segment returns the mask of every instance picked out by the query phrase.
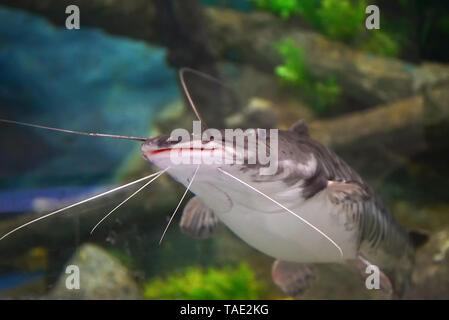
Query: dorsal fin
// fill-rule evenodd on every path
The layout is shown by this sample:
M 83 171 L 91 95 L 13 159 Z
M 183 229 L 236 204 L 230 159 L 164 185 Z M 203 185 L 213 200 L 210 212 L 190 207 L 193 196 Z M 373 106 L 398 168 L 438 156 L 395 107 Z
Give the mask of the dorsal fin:
M 299 120 L 299 121 L 295 123 L 291 126 L 289 130 L 298 134 L 298 135 L 309 136 L 309 131 L 307 126 L 304 120 Z

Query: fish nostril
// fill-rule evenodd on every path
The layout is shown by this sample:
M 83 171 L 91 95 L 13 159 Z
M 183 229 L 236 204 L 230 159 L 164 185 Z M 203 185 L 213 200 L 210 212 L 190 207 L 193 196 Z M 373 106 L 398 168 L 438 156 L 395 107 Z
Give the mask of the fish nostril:
M 157 143 L 155 143 L 158 147 L 162 147 L 162 148 L 167 146 L 170 145 L 170 137 L 165 136 L 161 136 L 163 137 L 159 137 L 155 142 Z
M 182 141 L 182 137 L 180 136 L 179 136 L 175 139 L 174 140 L 171 136 L 166 139 L 165 139 L 164 143 L 167 145 L 171 145 L 179 143 Z

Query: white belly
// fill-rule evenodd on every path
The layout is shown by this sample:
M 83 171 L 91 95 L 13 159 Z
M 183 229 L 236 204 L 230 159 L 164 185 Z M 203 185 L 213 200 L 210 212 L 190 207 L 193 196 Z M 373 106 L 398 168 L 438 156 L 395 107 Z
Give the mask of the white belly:
M 312 224 L 335 242 L 343 253 L 343 257 L 336 245 L 317 231 L 287 211 L 270 203 L 265 202 L 258 196 L 245 199 L 244 205 L 234 203 L 232 209 L 227 212 L 216 211 L 217 216 L 225 224 L 240 238 L 256 249 L 274 258 L 288 261 L 306 263 L 333 262 L 342 262 L 347 259 L 355 258 L 357 247 L 355 230 L 347 231 L 344 225 L 345 216 L 337 211 L 327 200 L 326 192 L 322 192 L 313 198 L 296 207 L 285 206 Z M 252 201 L 256 201 L 265 208 L 272 206 L 269 213 L 252 210 L 248 206 Z M 213 208 L 213 203 L 207 204 Z M 205 203 L 209 202 L 208 199 L 204 199 Z
M 328 239 L 309 225 L 263 196 L 243 185 L 223 175 L 217 175 L 216 169 L 210 173 L 212 178 L 208 179 L 205 174 L 207 167 L 201 172 L 206 176 L 192 184 L 191 189 L 217 216 L 228 227 L 239 237 L 252 247 L 274 258 L 282 260 L 302 263 L 337 262 L 355 258 L 357 253 L 357 230 L 347 230 L 345 226 L 346 216 L 329 202 L 326 189 L 320 192 L 310 199 L 302 202 L 298 195 L 298 188 L 292 187 L 288 190 L 282 182 L 264 183 L 265 192 L 277 201 L 316 227 L 336 243 L 336 246 Z M 189 184 L 186 180 L 178 179 L 184 185 Z M 257 189 L 262 184 L 252 183 Z M 193 174 L 181 172 L 189 177 Z

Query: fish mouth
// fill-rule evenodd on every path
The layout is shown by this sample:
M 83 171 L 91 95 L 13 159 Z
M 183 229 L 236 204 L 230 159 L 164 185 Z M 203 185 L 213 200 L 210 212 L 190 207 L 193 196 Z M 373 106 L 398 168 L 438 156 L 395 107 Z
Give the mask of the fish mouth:
M 220 148 L 202 148 L 184 147 L 180 147 L 178 148 L 163 148 L 146 151 L 145 154 L 147 156 L 151 156 L 164 153 L 175 151 L 185 151 L 196 152 L 194 151 L 200 152 L 207 151 L 212 152 L 218 150 L 224 151 Z
M 215 167 L 224 164 L 228 156 L 226 154 L 225 149 L 215 146 L 178 146 L 168 147 L 159 147 L 143 149 L 142 152 L 145 159 L 159 166 L 181 167 L 195 165 L 202 165 Z

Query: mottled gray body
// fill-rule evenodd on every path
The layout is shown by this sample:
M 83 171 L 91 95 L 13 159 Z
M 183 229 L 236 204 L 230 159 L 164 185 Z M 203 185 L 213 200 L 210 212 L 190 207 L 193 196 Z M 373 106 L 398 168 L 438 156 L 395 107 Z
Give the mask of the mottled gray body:
M 387 276 L 381 284 L 388 290 L 394 289 L 397 294 L 401 294 L 408 282 L 413 265 L 414 251 L 408 235 L 371 189 L 351 167 L 329 149 L 310 138 L 305 124 L 300 122 L 288 131 L 278 131 L 278 169 L 275 175 L 260 175 L 260 164 L 202 165 L 191 188 L 197 196 L 185 209 L 181 225 L 186 232 L 200 238 L 211 234 L 219 220 L 223 222 L 248 244 L 278 260 L 273 267 L 273 280 L 286 292 L 293 295 L 301 292 L 312 277 L 309 268 L 300 264 L 335 262 L 347 263 L 358 267 L 363 274 L 366 264 L 375 264 Z M 145 158 L 162 169 L 171 165 L 165 150 L 186 147 L 165 137 L 150 139 L 142 145 L 142 151 Z M 224 170 L 280 202 L 327 234 L 341 246 L 343 257 L 338 256 L 335 249 L 324 238 L 277 206 L 248 188 L 228 179 L 221 174 Z M 185 165 L 169 169 L 168 173 L 182 184 L 187 185 L 193 166 Z M 232 155 L 242 151 L 249 158 L 250 151 L 236 147 L 224 152 Z M 200 142 L 209 146 L 213 144 L 219 149 L 221 141 Z M 190 152 L 204 152 L 198 149 Z M 269 149 L 270 141 L 266 143 Z
M 343 212 L 347 213 L 347 228 L 356 228 L 358 233 L 357 244 L 360 255 L 365 258 L 368 262 L 378 266 L 391 280 L 397 294 L 402 293 L 409 282 L 414 260 L 414 250 L 408 234 L 397 221 L 393 215 L 374 192 L 348 164 L 332 151 L 309 137 L 306 130 L 301 130 L 300 124 L 298 130 L 280 132 L 279 148 L 281 156 L 293 157 L 303 164 L 312 153 L 317 160 L 317 167 L 314 173 L 306 178 L 302 196 L 308 199 L 312 199 L 318 193 L 326 189 L 330 190 L 331 201 L 335 204 L 343 206 Z M 285 183 L 293 183 L 295 178 L 293 174 Z M 341 182 L 336 185 L 327 182 Z M 291 153 L 289 156 L 284 153 Z

